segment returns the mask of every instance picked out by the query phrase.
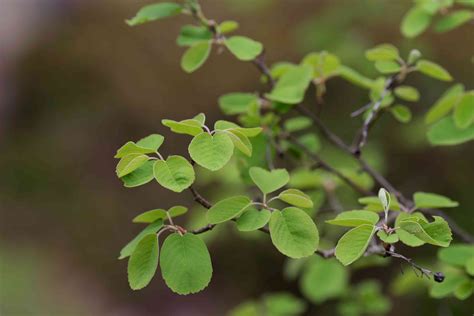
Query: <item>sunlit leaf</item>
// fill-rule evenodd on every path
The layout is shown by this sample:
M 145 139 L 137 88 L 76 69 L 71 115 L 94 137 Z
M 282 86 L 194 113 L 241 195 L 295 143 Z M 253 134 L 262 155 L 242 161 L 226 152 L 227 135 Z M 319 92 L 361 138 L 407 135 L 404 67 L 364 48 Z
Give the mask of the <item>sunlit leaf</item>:
M 203 42 L 199 42 L 195 44 L 189 48 L 187 50 L 182 57 L 181 62 L 181 66 L 183 70 L 189 73 L 193 72 L 202 66 L 209 56 L 211 49 L 212 45 L 208 40 Z
M 335 253 L 336 257 L 342 264 L 346 266 L 352 263 L 361 257 L 364 253 L 368 246 L 371 239 L 375 232 L 375 226 L 367 224 L 363 224 L 352 229 L 343 235 L 339 240 L 336 247 Z
M 251 205 L 251 201 L 248 197 L 244 196 L 235 196 L 220 201 L 213 205 L 207 212 L 207 218 L 210 224 L 218 224 L 232 219 L 240 215 L 245 209 Z
M 186 189 L 194 182 L 195 178 L 195 174 L 194 169 L 187 159 L 183 158 L 184 157 L 173 155 L 175 156 L 170 156 L 165 160 L 158 160 L 155 162 L 153 170 L 155 178 L 159 184 L 168 189 L 175 192 L 181 192 Z
M 233 54 L 239 59 L 245 61 L 253 60 L 260 55 L 263 50 L 263 45 L 260 43 L 249 38 L 242 36 L 234 36 L 225 40 L 225 44 L 229 51 Z
M 227 134 L 220 132 L 211 135 L 203 131 L 202 133 L 194 137 L 188 148 L 189 153 L 191 157 L 196 163 L 205 168 L 214 171 L 221 169 L 231 159 L 234 149 L 234 145 L 231 139 Z
M 249 171 L 250 176 L 252 180 L 259 188 L 264 194 L 267 194 L 275 191 L 279 189 L 287 184 L 289 180 L 289 175 L 286 169 L 276 169 L 269 171 L 259 167 L 252 167 Z

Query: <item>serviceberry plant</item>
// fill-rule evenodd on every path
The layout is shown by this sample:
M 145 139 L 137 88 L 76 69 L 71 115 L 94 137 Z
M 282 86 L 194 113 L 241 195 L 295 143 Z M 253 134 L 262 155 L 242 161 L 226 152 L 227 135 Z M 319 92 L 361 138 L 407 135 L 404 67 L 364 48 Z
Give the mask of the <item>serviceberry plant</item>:
M 349 285 L 350 266 L 354 269 L 383 262 L 390 258 L 404 262 L 415 270 L 416 275 L 430 279 L 431 295 L 436 298 L 452 295 L 465 300 L 474 291 L 474 254 L 473 237 L 464 231 L 441 210 L 458 207 L 458 202 L 436 193 L 416 192 L 408 198 L 365 159 L 364 152 L 370 130 L 382 115 L 390 115 L 401 123 L 409 123 L 412 117 L 410 103 L 419 102 L 421 96 L 417 89 L 404 83 L 408 76 L 419 73 L 435 80 L 454 81 L 449 72 L 414 49 L 404 56 L 392 44 L 380 44 L 366 52 L 366 57 L 380 74 L 377 78 L 370 78 L 343 64 L 337 56 L 326 51 L 310 53 L 298 63 L 278 62 L 269 67 L 265 61 L 263 44 L 242 35 L 231 35 L 240 25 L 234 21 L 217 22 L 206 17 L 198 1 L 188 0 L 183 3 L 162 2 L 143 7 L 127 24 L 134 26 L 181 14 L 188 16 L 196 23 L 182 26 L 176 43 L 186 49 L 181 59 L 181 67 L 186 73 L 194 72 L 204 65 L 213 50 L 234 55 L 238 60 L 254 64 L 261 74 L 261 83 L 266 86 L 266 93 L 233 92 L 219 97 L 218 104 L 224 114 L 236 117 L 238 123 L 222 120 L 209 124 L 204 113 L 182 120 L 163 119 L 162 124 L 173 132 L 189 139 L 188 157 L 166 154 L 160 150 L 165 140 L 162 135 L 153 134 L 135 142 L 130 141 L 118 149 L 116 173 L 126 187 L 137 187 L 153 181 L 174 192 L 189 190 L 198 204 L 207 209 L 205 226 L 192 230 L 184 227 L 177 220 L 189 210 L 184 206 L 150 210 L 135 217 L 132 222 L 148 225 L 121 250 L 119 259 L 128 258 L 128 278 L 131 289 L 137 290 L 147 286 L 160 266 L 161 275 L 169 288 L 180 295 L 200 292 L 211 282 L 213 269 L 211 255 L 200 235 L 230 221 L 241 233 L 257 231 L 268 235 L 276 249 L 289 259 L 285 268 L 285 277 L 290 280 L 298 279 L 304 299 L 285 292 L 265 294 L 261 299 L 240 304 L 231 315 L 297 315 L 303 313 L 308 303 L 319 304 L 329 299 L 339 298 L 338 310 L 343 314 L 385 314 L 391 306 L 378 283 L 371 279 L 355 285 Z M 425 123 L 429 126 L 427 136 L 432 145 L 452 145 L 464 143 L 474 139 L 474 91 L 465 91 L 463 84 L 455 84 L 426 112 Z M 361 117 L 361 127 L 355 134 L 352 144 L 348 144 L 326 126 L 318 113 L 303 105 L 309 90 L 314 89 L 318 108 L 323 104 L 328 81 L 340 78 L 368 92 L 368 103 L 351 113 L 353 118 Z M 215 172 L 220 170 L 233 163 L 241 174 L 238 180 L 245 189 L 237 194 L 212 202 L 202 196 L 194 186 L 197 167 Z M 447 1 L 419 0 L 402 22 L 402 32 L 407 36 L 417 36 L 428 26 L 432 16 L 439 12 L 444 13 L 454 5 L 473 6 L 470 0 Z M 442 247 L 438 259 L 451 267 L 446 273 L 425 268 L 396 250 L 401 243 L 412 248 L 427 245 Z M 472 18 L 472 11 L 464 10 L 450 13 L 435 25 L 438 30 L 449 30 Z M 339 200 L 335 190 L 343 186 L 358 195 L 359 208 L 346 210 Z M 319 154 L 322 146 L 334 147 L 352 162 L 341 167 Z M 317 212 L 326 201 L 333 215 L 324 222 Z M 348 229 L 339 239 L 337 226 Z M 452 246 L 453 234 L 459 239 Z

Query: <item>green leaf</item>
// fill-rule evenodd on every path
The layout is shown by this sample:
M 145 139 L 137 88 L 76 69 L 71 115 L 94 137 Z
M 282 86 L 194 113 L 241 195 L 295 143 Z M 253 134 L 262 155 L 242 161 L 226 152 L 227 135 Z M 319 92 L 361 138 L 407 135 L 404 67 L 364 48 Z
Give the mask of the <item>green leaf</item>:
M 167 211 L 163 209 L 156 209 L 147 211 L 135 217 L 132 221 L 132 222 L 137 223 L 151 223 L 159 219 L 160 219 L 164 220 L 168 218 L 168 215 L 172 218 L 185 214 L 188 210 L 186 207 L 182 206 L 174 206 Z
M 309 208 L 313 207 L 313 203 L 309 196 L 302 192 L 302 191 L 295 189 L 288 189 L 278 194 L 278 198 L 283 201 L 294 206 L 304 208 Z
M 444 196 L 432 193 L 417 192 L 413 195 L 415 206 L 418 208 L 444 208 L 455 207 L 459 206 L 459 203 L 448 198 Z
M 400 222 L 403 220 L 412 216 L 418 216 L 421 218 L 425 219 L 424 216 L 417 212 L 412 214 L 401 212 L 396 219 L 395 224 L 397 234 L 401 242 L 411 247 L 417 247 L 422 245 L 426 243 L 425 242 L 414 235 L 400 228 Z
M 205 168 L 214 171 L 221 169 L 231 159 L 234 149 L 234 145 L 231 138 L 224 133 L 217 132 L 214 135 L 204 132 L 193 138 L 188 148 L 189 153 L 191 157 L 196 163 Z
M 321 148 L 321 142 L 316 134 L 312 133 L 309 133 L 298 137 L 298 142 L 305 146 L 309 151 L 313 153 L 317 153 Z
M 403 123 L 407 123 L 411 121 L 412 115 L 411 110 L 407 107 L 403 105 L 396 105 L 390 108 L 390 112 L 394 117 L 396 119 L 400 122 Z
M 474 246 L 465 244 L 456 244 L 446 248 L 440 249 L 438 252 L 438 257 L 440 260 L 449 264 L 463 267 L 469 262 L 467 261 L 474 259 Z
M 318 53 L 311 53 L 304 57 L 302 64 L 306 65 L 310 65 L 313 69 L 313 78 L 328 78 L 332 76 L 337 75 L 341 66 L 341 63 L 338 57 L 325 51 Z
M 156 234 L 148 234 L 142 238 L 131 255 L 128 264 L 128 279 L 130 287 L 134 290 L 138 290 L 143 288 L 149 284 L 155 273 L 158 265 L 159 248 Z
M 154 179 L 153 170 L 154 160 L 150 160 L 132 172 L 120 178 L 123 182 L 125 187 L 131 188 L 132 187 L 136 187 L 147 183 Z
M 290 293 L 282 292 L 265 295 L 263 301 L 266 312 L 264 315 L 273 316 L 293 316 L 300 315 L 304 312 L 306 308 L 306 304 L 303 300 L 298 298 Z
M 467 278 L 465 278 L 463 282 L 457 287 L 454 293 L 455 297 L 460 300 L 464 300 L 471 296 L 474 291 L 474 281 Z
M 153 153 L 157 151 L 162 144 L 164 140 L 164 136 L 157 134 L 152 134 L 142 139 L 135 143 L 131 141 L 128 142 L 120 148 L 118 150 L 114 158 L 122 158 L 130 154 L 144 154 Z
M 163 2 L 165 3 L 160 3 L 148 5 L 140 9 L 134 17 L 125 21 L 129 26 L 133 26 L 153 21 L 177 15 L 182 12 L 182 6 L 176 3 L 171 3 Z
M 413 8 L 409 10 L 403 18 L 401 25 L 401 31 L 404 36 L 411 38 L 415 37 L 419 35 L 425 31 L 431 22 L 432 16 L 428 13 L 422 9 L 417 7 L 413 7 Z
M 399 241 L 399 237 L 397 233 L 393 233 L 389 235 L 384 231 L 383 230 L 379 230 L 377 233 L 377 235 L 383 242 L 391 244 Z
M 165 160 L 157 160 L 154 165 L 154 169 L 153 170 L 156 181 L 162 186 L 172 191 L 177 192 L 181 192 L 186 189 L 194 182 L 195 178 L 195 173 L 192 165 L 184 158 L 180 156 L 172 155 L 174 156 L 170 156 Z
M 225 45 L 233 55 L 234 55 L 239 59 L 245 61 L 249 61 L 254 59 L 260 55 L 263 50 L 263 45 L 260 43 L 249 38 L 242 36 L 234 36 L 225 40 Z
M 416 49 L 412 49 L 409 54 L 408 59 L 408 64 L 411 65 L 413 64 L 422 57 L 422 55 L 420 51 Z
M 273 211 L 269 224 L 270 234 L 273 243 L 278 250 L 285 255 L 292 258 L 300 258 L 312 255 L 317 249 L 319 242 L 319 234 L 316 226 L 311 218 L 303 211 L 294 207 L 289 207 L 279 211 Z
M 317 257 L 313 257 L 305 269 L 300 280 L 300 287 L 303 295 L 315 304 L 319 304 L 333 298 L 336 298 L 342 296 L 348 285 L 349 277 L 348 272 L 336 259 L 325 259 Z
M 386 212 L 390 209 L 391 199 L 390 193 L 385 189 L 384 188 L 380 188 L 378 192 L 378 197 L 380 201 L 384 211 Z
M 275 191 L 279 189 L 287 184 L 289 180 L 289 175 L 286 169 L 276 169 L 269 171 L 259 167 L 253 167 L 249 169 L 249 173 L 252 180 L 259 188 L 264 194 L 267 194 Z
M 413 87 L 409 86 L 400 86 L 394 89 L 394 91 L 395 95 L 404 100 L 414 102 L 419 100 L 420 95 L 417 89 Z
M 290 104 L 295 104 L 299 103 L 303 100 L 306 90 L 311 82 L 312 78 L 313 71 L 311 67 L 307 65 L 297 66 L 293 67 L 281 76 L 274 87 L 271 92 L 265 95 L 269 100 Z
M 433 216 L 434 221 L 429 223 L 423 219 L 415 216 L 409 217 L 400 221 L 400 227 L 404 230 L 414 235 L 425 242 L 437 246 L 444 247 L 448 247 L 452 239 L 452 234 L 448 224 L 444 219 L 438 216 Z
M 125 246 L 124 246 L 120 252 L 120 255 L 118 259 L 123 259 L 131 255 L 135 249 L 137 245 L 142 239 L 143 237 L 148 235 L 151 234 L 155 234 L 159 231 L 162 226 L 163 228 L 163 221 L 161 220 L 157 220 L 146 227 L 133 239 Z
M 446 273 L 446 277 L 443 283 L 436 283 L 431 287 L 430 292 L 430 296 L 434 298 L 442 298 L 447 296 L 451 294 L 464 282 L 465 278 L 463 275 L 459 275 L 451 273 Z
M 263 227 L 267 224 L 270 219 L 271 215 L 270 211 L 266 209 L 258 210 L 253 207 L 248 207 L 237 220 L 237 230 L 244 232 L 257 230 Z
M 343 235 L 339 240 L 336 247 L 335 252 L 336 257 L 342 264 L 346 266 L 352 263 L 361 257 L 364 253 L 368 246 L 371 239 L 375 232 L 375 226 L 367 224 L 363 224 L 352 229 Z
M 466 262 L 465 269 L 466 267 L 466 271 L 469 275 L 474 276 L 474 257 L 472 257 Z
M 428 76 L 443 81 L 452 81 L 453 79 L 451 75 L 443 68 L 439 65 L 430 61 L 424 60 L 419 60 L 416 65 L 417 70 Z
M 350 82 L 353 84 L 366 89 L 371 89 L 373 84 L 372 80 L 362 75 L 356 71 L 346 66 L 341 66 L 339 71 L 341 76 L 341 77 Z
M 470 126 L 474 121 L 474 91 L 470 91 L 465 94 L 460 100 L 454 111 L 453 117 L 456 125 L 459 129 L 464 129 Z
M 438 100 L 430 109 L 426 115 L 425 120 L 425 124 L 431 124 L 437 121 L 449 113 L 449 111 L 457 105 L 461 98 L 464 92 L 464 86 L 461 84 L 456 84 L 451 87 L 443 93 L 443 94 Z
M 210 256 L 207 248 L 204 242 L 197 236 L 193 234 L 187 233 L 181 236 L 177 233 L 173 233 L 166 238 L 162 246 L 160 258 L 160 266 L 163 278 L 168 287 L 174 292 L 178 294 L 185 295 L 198 292 L 204 289 L 209 283 L 212 277 L 213 270 Z
M 224 21 L 223 22 L 219 24 L 218 29 L 220 33 L 225 34 L 235 31 L 239 27 L 239 23 L 235 21 L 230 21 Z
M 226 133 L 231 139 L 235 147 L 245 155 L 249 157 L 252 155 L 252 145 L 250 141 L 247 136 L 244 135 L 244 134 L 237 130 L 233 129 L 234 130 L 226 131 Z
M 474 125 L 469 126 L 468 128 L 462 129 L 458 129 L 455 124 L 453 117 L 446 117 L 431 126 L 427 134 L 428 139 L 432 145 L 455 145 L 463 143 L 469 141 L 474 140 Z
M 194 72 L 196 70 L 201 67 L 208 58 L 210 54 L 211 48 L 212 47 L 211 42 L 207 41 L 203 42 L 199 42 L 195 44 L 189 48 L 187 50 L 182 57 L 181 62 L 181 66 L 184 71 L 188 73 Z
M 193 120 L 199 121 L 198 122 L 202 125 L 204 125 L 206 120 L 206 117 L 204 113 L 201 113 L 197 114 L 194 118 L 193 116 Z
M 393 45 L 389 44 L 380 44 L 373 48 L 366 51 L 365 55 L 368 60 L 373 61 L 387 61 L 396 60 L 400 58 L 398 49 Z
M 250 206 L 252 202 L 248 197 L 244 196 L 235 196 L 220 201 L 212 206 L 207 212 L 207 219 L 210 224 L 218 224 L 232 219 L 240 215 L 246 208 Z
M 170 128 L 172 132 L 179 134 L 185 134 L 193 136 L 195 136 L 203 132 L 202 126 L 203 124 L 197 120 L 193 119 L 189 119 L 177 122 L 177 121 L 165 119 L 161 121 L 163 125 Z
M 262 128 L 260 127 L 246 128 L 241 127 L 235 123 L 223 120 L 219 120 L 215 122 L 214 128 L 215 130 L 230 131 L 230 132 L 235 131 L 237 131 L 248 137 L 254 137 L 258 135 L 262 130 Z
M 379 216 L 375 213 L 370 211 L 358 210 L 351 211 L 346 211 L 339 214 L 333 220 L 328 220 L 325 222 L 334 225 L 351 227 L 355 227 L 366 224 L 374 226 L 379 220 Z
M 449 31 L 466 23 L 473 19 L 474 16 L 472 11 L 468 10 L 457 10 L 445 16 L 438 21 L 435 25 L 434 30 L 437 32 L 445 32 Z
M 149 158 L 147 155 L 139 154 L 130 154 L 125 156 L 121 159 L 117 165 L 116 169 L 116 173 L 119 178 L 131 173 L 142 166 L 143 165 L 147 162 Z
M 285 121 L 284 126 L 285 130 L 289 132 L 293 132 L 302 130 L 312 126 L 313 122 L 312 121 L 309 117 L 303 116 L 299 116 L 297 117 L 291 118 Z
M 401 66 L 396 62 L 392 61 L 376 61 L 374 65 L 377 70 L 381 73 L 385 74 L 396 73 L 400 71 L 401 70 Z
M 371 211 L 383 211 L 384 209 L 379 198 L 375 196 L 370 196 L 366 197 L 363 197 L 358 199 L 358 203 L 366 205 L 366 209 L 370 210 Z M 400 210 L 400 206 L 396 198 L 392 193 L 390 196 L 390 207 L 389 209 L 393 211 L 398 211 Z
M 203 26 L 188 25 L 184 25 L 181 29 L 180 33 L 177 39 L 177 46 L 192 46 L 200 42 L 206 41 L 210 41 L 212 38 L 212 33 L 207 27 Z
M 220 107 L 224 114 L 231 115 L 238 114 L 247 113 L 251 106 L 258 103 L 258 98 L 255 94 L 249 93 L 232 93 L 221 96 L 218 101 Z

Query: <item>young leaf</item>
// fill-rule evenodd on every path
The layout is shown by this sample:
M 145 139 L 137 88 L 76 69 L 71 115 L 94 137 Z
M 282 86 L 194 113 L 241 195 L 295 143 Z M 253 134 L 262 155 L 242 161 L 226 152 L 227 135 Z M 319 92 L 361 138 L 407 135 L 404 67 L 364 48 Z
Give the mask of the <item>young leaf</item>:
M 132 222 L 137 223 L 151 223 L 159 219 L 160 219 L 164 220 L 168 218 L 168 215 L 173 218 L 184 214 L 189 210 L 186 207 L 182 206 L 174 206 L 167 211 L 163 209 L 156 209 L 147 211 L 135 217 L 132 221 Z
M 225 34 L 235 31 L 239 27 L 239 23 L 235 21 L 230 21 L 230 20 L 228 21 L 223 21 L 223 22 L 219 24 L 218 28 L 220 32 L 220 33 Z
M 415 37 L 424 32 L 431 22 L 432 16 L 424 10 L 415 6 L 414 8 L 410 9 L 403 18 L 401 25 L 401 31 L 404 36 L 411 38 Z
M 130 26 L 134 26 L 145 23 L 173 16 L 180 14 L 182 10 L 182 6 L 176 3 L 170 3 L 164 2 L 160 3 L 148 5 L 140 9 L 134 17 L 125 22 Z
M 433 216 L 434 221 L 429 223 L 422 219 L 418 217 L 414 216 L 415 217 L 409 217 L 401 221 L 400 222 L 400 227 L 404 230 L 414 235 L 425 242 L 437 246 L 444 247 L 448 247 L 452 239 L 452 234 L 448 224 L 444 219 L 438 216 Z
M 397 62 L 393 61 L 376 61 L 374 65 L 375 67 L 380 73 L 385 74 L 397 73 L 398 72 L 401 70 L 401 67 Z
M 206 120 L 206 117 L 204 113 L 200 113 L 198 114 L 191 119 L 198 121 L 201 125 L 204 125 Z
M 203 42 L 199 42 L 190 47 L 183 55 L 181 61 L 181 66 L 184 71 L 188 73 L 193 72 L 202 66 L 209 56 L 211 50 L 212 44 L 208 41 Z
M 372 80 L 362 75 L 356 71 L 346 66 L 341 66 L 339 70 L 341 77 L 353 84 L 360 87 L 367 89 L 371 89 L 373 84 Z
M 313 207 L 313 203 L 309 196 L 302 192 L 302 191 L 295 189 L 288 189 L 278 194 L 278 198 L 283 201 L 294 206 L 304 208 L 309 208 Z
M 164 138 L 163 136 L 157 134 L 153 134 L 140 140 L 139 142 L 135 143 L 131 141 L 128 142 L 117 150 L 117 152 L 114 158 L 122 158 L 130 154 L 143 154 L 154 153 L 160 147 L 163 142 Z
M 472 11 L 468 10 L 457 10 L 445 16 L 436 23 L 434 30 L 437 32 L 446 32 L 451 30 L 462 25 L 463 24 L 468 22 L 473 19 L 474 15 Z
M 120 178 L 123 182 L 125 187 L 136 187 L 147 183 L 154 179 L 153 170 L 154 160 L 150 160 L 132 172 Z
M 200 123 L 198 120 L 192 119 L 184 120 L 179 122 L 172 120 L 164 119 L 163 121 L 162 119 L 162 124 L 170 128 L 172 132 L 179 134 L 186 134 L 188 135 L 195 136 L 203 132 L 201 121 Z
M 396 232 L 398 236 L 400 241 L 406 245 L 412 247 L 417 247 L 422 245 L 426 243 L 425 242 L 414 235 L 400 228 L 400 222 L 403 220 L 412 216 L 418 216 L 423 219 L 426 220 L 422 214 L 417 212 L 418 213 L 408 214 L 410 213 L 401 212 L 398 216 L 395 221 L 395 227 L 398 227 L 397 228 Z
M 358 210 L 352 211 L 346 211 L 339 214 L 333 220 L 328 220 L 325 222 L 334 225 L 351 227 L 355 227 L 366 224 L 367 225 L 375 225 L 379 220 L 379 216 L 375 213 L 370 211 Z
M 366 197 L 363 197 L 358 199 L 358 203 L 366 205 L 366 209 L 377 212 L 379 211 L 383 211 L 384 209 L 381 203 L 379 198 L 374 196 L 370 196 Z M 391 194 L 390 201 L 390 210 L 394 211 L 398 211 L 400 210 L 400 206 L 395 196 Z
M 474 140 L 474 124 L 464 129 L 458 129 L 455 124 L 453 117 L 446 117 L 431 126 L 427 134 L 428 139 L 432 145 L 455 145 L 463 143 L 469 141 Z
M 180 156 L 174 155 L 169 157 L 165 160 L 157 160 L 154 165 L 154 169 L 153 170 L 155 178 L 160 185 L 172 191 L 177 192 L 181 192 L 186 189 L 194 182 L 195 178 L 195 174 L 193 166 L 184 158 Z
M 218 224 L 232 219 L 240 215 L 245 209 L 251 205 L 251 201 L 248 197 L 244 196 L 235 196 L 220 201 L 212 206 L 207 212 L 207 219 L 210 224 Z
M 387 61 L 396 60 L 400 58 L 398 50 L 396 47 L 390 44 L 381 44 L 371 49 L 367 50 L 365 54 L 367 59 L 370 61 Z
M 188 148 L 189 153 L 191 157 L 196 163 L 205 168 L 214 171 L 221 169 L 231 159 L 234 149 L 234 145 L 230 137 L 224 133 L 218 132 L 212 135 L 203 131 L 202 133 L 194 137 Z
M 310 216 L 300 209 L 293 207 L 289 207 L 279 211 L 274 211 L 271 216 L 269 226 L 271 239 L 276 248 L 285 255 L 292 258 L 300 258 L 310 256 L 316 251 L 319 244 L 319 234 L 316 226 Z
M 461 84 L 456 84 L 451 87 L 443 93 L 443 94 L 438 100 L 430 109 L 427 113 L 425 119 L 425 124 L 431 124 L 437 121 L 449 113 L 449 111 L 457 105 L 461 98 L 464 92 L 464 86 Z
M 394 91 L 395 95 L 404 100 L 409 101 L 415 102 L 419 100 L 420 95 L 417 89 L 410 86 L 400 86 L 394 89 Z
M 116 169 L 116 173 L 119 178 L 131 173 L 142 166 L 143 165 L 148 161 L 149 157 L 145 155 L 141 154 L 130 154 L 125 156 L 121 159 L 117 165 Z
M 341 63 L 338 57 L 325 51 L 318 53 L 311 53 L 304 57 L 301 64 L 306 65 L 310 65 L 313 69 L 313 78 L 328 78 L 332 76 L 337 75 L 341 66 Z
M 192 46 L 200 42 L 210 41 L 212 38 L 212 32 L 206 27 L 202 26 L 188 25 L 184 25 L 181 29 L 180 33 L 177 39 L 177 46 Z
M 383 242 L 391 244 L 399 241 L 399 238 L 397 233 L 393 233 L 389 235 L 384 231 L 383 230 L 379 230 L 377 233 L 377 235 Z
M 248 137 L 239 131 L 235 129 L 233 129 L 229 131 L 228 130 L 227 134 L 231 139 L 235 147 L 245 155 L 249 157 L 252 155 L 252 145 Z
M 270 93 L 266 94 L 266 96 L 269 100 L 290 104 L 295 104 L 300 103 L 303 99 L 306 91 L 313 77 L 313 71 L 311 67 L 307 65 L 293 67 L 281 76 L 275 86 Z
M 474 121 L 474 91 L 470 91 L 465 94 L 460 100 L 454 111 L 453 117 L 456 125 L 459 129 L 464 129 L 470 126 Z
M 430 61 L 424 60 L 419 60 L 416 65 L 417 70 L 428 76 L 443 81 L 452 81 L 453 79 L 451 75 L 443 68 L 439 65 Z
M 416 192 L 413 197 L 416 208 L 441 208 L 458 207 L 459 203 L 448 198 L 444 196 L 432 193 Z
M 342 264 L 346 266 L 352 263 L 358 259 L 363 255 L 369 244 L 369 243 L 375 232 L 375 226 L 367 224 L 363 224 L 352 229 L 343 235 L 339 240 L 336 247 L 335 252 L 336 257 Z
M 266 209 L 258 210 L 253 207 L 248 207 L 236 221 L 238 230 L 244 232 L 257 230 L 263 227 L 267 224 L 270 219 L 271 215 L 270 211 Z
M 221 96 L 218 101 L 220 107 L 224 114 L 232 115 L 237 114 L 247 113 L 251 106 L 258 103 L 258 98 L 255 94 L 249 93 L 232 93 Z
M 409 108 L 403 105 L 396 105 L 390 108 L 391 115 L 392 114 L 399 122 L 403 123 L 407 123 L 411 120 L 412 116 L 412 114 Z
M 254 59 L 262 53 L 263 49 L 263 45 L 260 43 L 249 38 L 242 36 L 234 36 L 229 38 L 225 41 L 225 45 L 229 50 L 233 54 L 239 59 L 245 61 L 249 61 Z
M 310 260 L 309 265 L 305 268 L 300 281 L 300 287 L 303 294 L 312 302 L 316 304 L 319 304 L 333 298 L 336 298 L 343 295 L 348 285 L 349 278 L 347 269 L 342 266 L 336 259 L 326 259 L 315 257 Z
M 143 138 L 136 143 L 137 146 L 151 150 L 153 151 L 151 152 L 156 152 L 164 142 L 164 137 L 161 135 L 157 134 L 153 134 Z
M 197 236 L 193 234 L 187 233 L 181 236 L 177 233 L 173 233 L 166 238 L 162 246 L 160 258 L 160 266 L 163 278 L 168 287 L 174 292 L 183 295 L 199 292 L 205 288 L 209 283 L 212 277 L 212 265 L 210 256 L 207 248 L 204 242 Z
M 446 248 L 440 249 L 438 253 L 438 258 L 442 261 L 449 264 L 464 267 L 470 260 L 474 259 L 474 246 L 465 244 L 456 244 Z
M 390 207 L 391 199 L 391 197 L 389 193 L 386 189 L 382 188 L 380 188 L 378 193 L 378 197 L 382 205 L 385 212 L 389 212 L 388 211 Z
M 130 287 L 134 290 L 138 290 L 143 288 L 149 284 L 155 273 L 158 265 L 159 248 L 156 234 L 148 234 L 142 238 L 131 255 L 128 264 L 128 279 Z
M 135 249 L 137 245 L 142 239 L 143 237 L 148 235 L 151 234 L 156 234 L 160 229 L 163 225 L 163 221 L 161 220 L 157 220 L 146 227 L 133 239 L 125 246 L 124 246 L 120 252 L 120 255 L 118 259 L 123 259 L 131 255 Z
M 262 128 L 260 127 L 246 128 L 241 127 L 235 123 L 223 120 L 217 120 L 214 126 L 215 131 L 216 130 L 227 131 L 231 132 L 236 131 L 241 133 L 247 137 L 254 137 L 258 135 L 262 130 Z
M 252 180 L 259 188 L 264 194 L 267 194 L 275 191 L 279 189 L 287 184 L 289 180 L 289 175 L 286 169 L 276 169 L 269 171 L 259 167 L 252 167 L 249 171 L 250 177 Z

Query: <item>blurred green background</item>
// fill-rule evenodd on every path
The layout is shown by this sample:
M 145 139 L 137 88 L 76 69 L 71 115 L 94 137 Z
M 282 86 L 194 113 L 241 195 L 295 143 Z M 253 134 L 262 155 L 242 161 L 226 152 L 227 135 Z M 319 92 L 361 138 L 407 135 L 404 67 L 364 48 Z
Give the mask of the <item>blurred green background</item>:
M 181 24 L 192 22 L 185 16 L 131 28 L 123 22 L 149 1 L 108 0 L 0 0 L 0 315 L 221 315 L 245 299 L 257 298 L 265 292 L 290 289 L 297 293 L 296 283 L 285 281 L 282 275 L 283 257 L 271 246 L 268 238 L 241 238 L 234 230 L 209 243 L 214 265 L 213 281 L 205 291 L 191 296 L 179 296 L 172 293 L 161 280 L 159 273 L 146 289 L 134 293 L 127 285 L 126 261 L 117 261 L 119 249 L 141 229 L 130 220 L 142 211 L 179 204 L 194 207 L 190 193 L 174 194 L 155 183 L 127 190 L 115 176 L 114 151 L 129 139 L 135 140 L 154 132 L 168 136 L 164 149 L 166 153 L 184 153 L 188 139 L 170 133 L 160 122 L 162 118 L 184 119 L 204 111 L 211 122 L 223 117 L 217 107 L 217 97 L 228 92 L 263 90 L 257 70 L 250 64 L 237 61 L 226 52 L 213 55 L 203 68 L 190 75 L 182 72 L 178 64 L 183 50 L 174 44 Z M 204 11 L 218 21 L 233 19 L 241 24 L 238 34 L 247 35 L 265 44 L 268 62 L 285 61 L 298 62 L 307 52 L 327 50 L 339 56 L 344 63 L 367 75 L 375 75 L 375 69 L 364 57 L 364 50 L 380 43 L 394 43 L 406 54 L 411 48 L 418 48 L 425 56 L 441 64 L 470 90 L 474 83 L 472 56 L 474 52 L 473 27 L 468 25 L 442 35 L 429 32 L 413 40 L 404 39 L 398 30 L 401 18 L 411 5 L 411 0 L 201 0 Z M 471 142 L 460 146 L 435 148 L 428 146 L 420 117 L 449 85 L 416 74 L 407 81 L 422 92 L 422 99 L 411 108 L 417 118 L 406 126 L 385 115 L 372 131 L 369 148 L 379 153 L 379 166 L 393 183 L 408 195 L 417 190 L 444 194 L 460 202 L 462 206 L 449 212 L 461 226 L 473 232 L 474 200 L 472 194 L 474 147 Z M 474 309 L 472 299 L 461 304 L 452 299 L 434 300 L 427 298 L 426 290 L 401 296 L 394 295 L 387 282 L 400 274 L 399 263 L 389 266 L 355 273 L 355 281 L 368 277 L 382 279 L 385 293 L 393 299 L 392 315 L 452 315 Z M 348 142 L 360 124 L 359 120 L 350 118 L 349 113 L 369 101 L 366 92 L 337 79 L 329 82 L 323 119 Z M 436 256 L 433 247 L 408 251 L 421 261 Z M 332 301 L 322 306 L 312 307 L 308 314 L 332 315 Z M 216 181 L 209 177 L 198 186 L 204 194 L 211 195 Z M 195 217 L 204 214 L 197 209 L 189 215 Z

